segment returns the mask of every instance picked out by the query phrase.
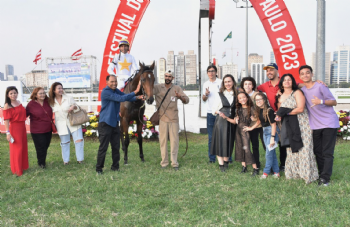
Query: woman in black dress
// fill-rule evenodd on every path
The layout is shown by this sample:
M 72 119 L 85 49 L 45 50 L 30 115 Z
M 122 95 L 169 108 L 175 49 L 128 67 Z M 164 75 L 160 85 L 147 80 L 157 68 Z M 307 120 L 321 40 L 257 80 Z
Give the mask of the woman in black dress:
M 234 144 L 236 125 L 231 123 L 226 120 L 228 118 L 234 119 L 234 122 L 236 122 L 235 113 L 235 108 L 237 93 L 236 88 L 236 83 L 233 76 L 229 74 L 226 74 L 223 79 L 219 94 L 220 99 L 217 102 L 217 107 L 213 109 L 213 115 L 217 115 L 215 122 L 213 130 L 211 148 L 211 154 L 216 155 L 219 163 L 220 169 L 223 172 L 228 169 L 229 159 L 232 155 Z

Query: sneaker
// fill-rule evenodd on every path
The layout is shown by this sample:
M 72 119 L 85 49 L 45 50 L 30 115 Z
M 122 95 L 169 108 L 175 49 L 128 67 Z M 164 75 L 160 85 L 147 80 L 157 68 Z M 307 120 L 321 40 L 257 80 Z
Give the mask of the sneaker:
M 318 184 L 318 186 L 329 186 L 329 184 L 330 182 L 322 178 L 320 178 Z
M 261 175 L 260 179 L 266 179 L 268 176 L 268 174 L 264 173 L 262 174 L 264 175 Z
M 276 179 L 280 178 L 280 174 L 278 173 L 274 173 L 273 176 L 273 178 L 277 178 Z

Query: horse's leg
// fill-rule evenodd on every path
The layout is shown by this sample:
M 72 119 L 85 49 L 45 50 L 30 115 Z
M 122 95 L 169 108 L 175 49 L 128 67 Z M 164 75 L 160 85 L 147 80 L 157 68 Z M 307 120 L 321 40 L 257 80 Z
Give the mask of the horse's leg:
M 121 122 L 122 130 L 121 129 L 122 134 L 121 139 L 122 143 L 122 147 L 124 154 L 124 164 L 127 164 L 128 160 L 128 149 L 129 141 L 128 128 L 129 126 L 126 118 L 123 118 Z
M 140 123 L 138 120 L 137 125 L 137 134 L 139 135 L 137 140 L 139 145 L 139 153 L 140 151 L 139 157 L 140 157 L 142 162 L 146 161 L 144 159 L 143 151 L 142 142 L 142 131 L 143 123 Z

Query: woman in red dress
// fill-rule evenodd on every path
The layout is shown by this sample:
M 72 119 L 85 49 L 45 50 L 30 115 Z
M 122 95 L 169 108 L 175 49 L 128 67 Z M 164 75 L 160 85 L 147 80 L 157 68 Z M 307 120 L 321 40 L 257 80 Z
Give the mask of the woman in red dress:
M 18 176 L 22 176 L 23 170 L 29 169 L 28 158 L 28 152 L 27 137 L 25 125 L 26 115 L 26 110 L 17 99 L 18 93 L 18 89 L 14 86 L 9 86 L 6 91 L 5 102 L 3 114 L 4 116 L 7 139 L 10 144 L 10 164 L 12 173 Z

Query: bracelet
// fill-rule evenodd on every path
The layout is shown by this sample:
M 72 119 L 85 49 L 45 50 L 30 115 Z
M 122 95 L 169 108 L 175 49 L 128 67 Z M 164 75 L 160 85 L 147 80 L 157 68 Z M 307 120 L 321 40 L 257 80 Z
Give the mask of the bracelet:
M 323 104 L 323 100 L 321 98 L 320 103 L 321 104 Z
M 10 132 L 6 132 L 6 135 L 10 135 Z
M 271 135 L 271 137 L 275 137 L 275 135 Z

